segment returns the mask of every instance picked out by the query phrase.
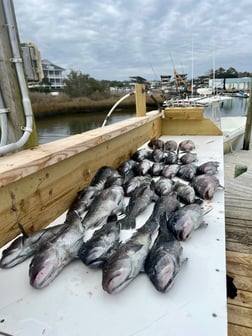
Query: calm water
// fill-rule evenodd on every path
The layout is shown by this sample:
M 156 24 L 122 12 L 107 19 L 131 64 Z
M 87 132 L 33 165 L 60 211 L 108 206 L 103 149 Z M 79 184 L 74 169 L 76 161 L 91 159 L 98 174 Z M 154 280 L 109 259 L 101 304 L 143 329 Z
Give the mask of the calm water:
M 46 143 L 72 135 L 84 132 L 88 130 L 94 129 L 101 126 L 106 116 L 107 111 L 106 113 L 82 113 L 70 115 L 65 115 L 48 118 L 44 119 L 36 120 L 36 124 L 38 135 L 39 140 L 39 144 Z M 234 98 L 231 100 L 225 102 L 221 108 L 221 116 L 235 116 L 246 115 L 248 106 L 248 100 L 243 98 Z M 130 111 L 130 110 L 125 111 L 115 110 L 112 114 L 108 120 L 107 124 L 110 124 L 133 117 L 135 114 L 135 110 Z M 205 116 L 209 117 L 210 113 L 210 109 L 206 108 L 205 112 Z

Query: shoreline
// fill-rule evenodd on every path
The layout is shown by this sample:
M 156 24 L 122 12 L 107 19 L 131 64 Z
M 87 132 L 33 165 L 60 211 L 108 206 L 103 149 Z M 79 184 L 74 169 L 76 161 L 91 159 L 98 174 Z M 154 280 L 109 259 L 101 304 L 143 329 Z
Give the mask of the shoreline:
M 113 106 L 118 100 L 119 98 L 111 97 L 107 99 L 99 100 L 93 100 L 85 98 L 80 98 L 64 100 L 62 102 L 62 97 L 60 100 L 53 97 L 48 100 L 39 102 L 32 102 L 32 108 L 35 119 L 40 119 L 52 117 L 60 115 L 72 114 L 87 113 L 97 112 L 100 113 L 108 113 Z M 120 104 L 121 105 L 115 109 L 120 109 L 127 110 L 135 108 L 135 97 L 133 96 Z M 147 111 L 158 107 L 156 103 L 150 97 L 146 97 L 146 105 Z M 160 98 L 155 97 L 160 104 L 164 100 Z

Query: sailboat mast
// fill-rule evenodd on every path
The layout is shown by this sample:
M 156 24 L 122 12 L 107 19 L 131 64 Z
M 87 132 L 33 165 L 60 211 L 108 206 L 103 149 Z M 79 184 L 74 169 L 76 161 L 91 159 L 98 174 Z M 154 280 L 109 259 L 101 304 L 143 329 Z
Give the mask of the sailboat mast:
M 192 38 L 192 66 L 191 64 L 192 68 L 191 70 L 192 72 L 191 87 L 191 97 L 193 97 L 193 85 L 194 69 L 194 58 L 193 60 L 194 56 L 194 51 L 193 36 Z
M 213 92 L 215 95 L 215 65 L 216 67 L 215 62 L 215 40 L 213 40 L 213 85 L 212 83 L 213 88 Z

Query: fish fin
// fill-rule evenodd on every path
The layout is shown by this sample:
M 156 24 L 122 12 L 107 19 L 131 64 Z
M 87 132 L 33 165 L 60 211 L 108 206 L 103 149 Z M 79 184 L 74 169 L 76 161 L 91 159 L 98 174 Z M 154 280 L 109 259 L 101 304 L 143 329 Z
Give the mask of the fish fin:
M 18 223 L 18 225 L 19 229 L 23 236 L 23 238 L 28 238 L 29 236 L 27 232 L 25 230 L 22 224 Z

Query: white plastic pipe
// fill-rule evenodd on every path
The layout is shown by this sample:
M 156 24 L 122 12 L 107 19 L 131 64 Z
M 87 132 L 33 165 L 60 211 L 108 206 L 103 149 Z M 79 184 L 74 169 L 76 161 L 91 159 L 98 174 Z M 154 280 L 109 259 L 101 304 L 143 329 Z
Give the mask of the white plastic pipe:
M 1 135 L 0 146 L 3 146 L 7 144 L 8 134 L 8 128 L 7 121 L 8 123 L 7 116 L 7 111 L 4 106 L 1 90 L 0 93 L 0 119 Z
M 122 97 L 115 103 L 106 116 L 103 122 L 102 126 L 103 128 L 106 124 L 108 119 L 116 107 L 125 99 L 130 96 L 134 94 L 135 93 L 134 91 L 129 93 L 128 93 L 124 96 Z
M 29 96 L 23 68 L 22 63 L 22 59 L 20 54 L 19 45 L 17 37 L 17 33 L 15 29 L 14 9 L 13 5 L 12 0 L 3 0 L 3 6 L 6 19 L 7 26 L 12 50 L 13 58 L 12 60 L 15 65 L 19 84 L 21 93 L 23 106 L 25 115 L 26 124 L 23 128 L 24 133 L 20 139 L 15 143 L 10 144 L 0 147 L 0 156 L 19 149 L 24 146 L 27 141 L 32 133 L 33 117 L 32 108 Z

